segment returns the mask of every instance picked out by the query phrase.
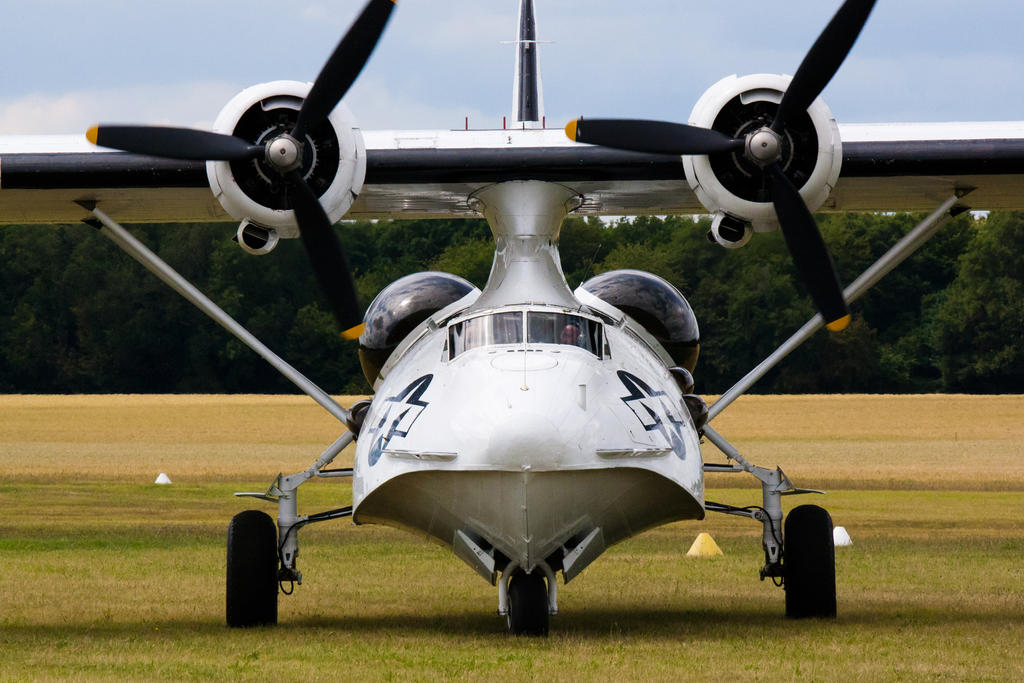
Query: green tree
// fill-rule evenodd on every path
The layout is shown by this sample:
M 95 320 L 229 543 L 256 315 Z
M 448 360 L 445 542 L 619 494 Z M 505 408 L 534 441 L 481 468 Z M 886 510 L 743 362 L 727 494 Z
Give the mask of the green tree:
M 948 391 L 976 393 L 1017 393 L 1024 384 L 1024 258 L 1024 213 L 994 214 L 976 228 L 966 251 L 959 261 L 957 277 L 943 295 L 936 311 L 935 332 L 943 378 L 944 389 Z
M 254 353 L 193 308 L 91 228 L 79 225 L 8 227 L 0 228 L 0 392 L 172 392 L 288 392 L 296 390 Z M 980 223 L 964 215 L 951 223 L 854 306 L 854 323 L 842 334 L 818 333 L 757 385 L 756 391 L 1019 391 L 1022 363 L 1021 214 L 994 214 Z M 726 250 L 707 243 L 708 218 L 649 216 L 607 223 L 597 218 L 568 217 L 562 228 L 560 247 L 563 269 L 573 288 L 592 274 L 620 268 L 638 268 L 659 274 L 681 290 L 695 310 L 701 329 L 702 351 L 696 374 L 700 392 L 724 391 L 813 315 L 813 305 L 796 275 L 781 234 L 759 234 L 743 249 Z M 365 391 L 353 343 L 342 341 L 299 240 L 285 240 L 269 255 L 253 258 L 231 242 L 232 226 L 219 224 L 129 226 L 131 231 L 267 344 L 328 391 Z M 484 220 L 347 221 L 335 228 L 347 251 L 363 306 L 394 279 L 429 268 L 452 272 L 483 286 L 491 265 L 493 244 Z M 817 217 L 843 280 L 848 283 L 921 219 L 917 215 L 834 214 Z
M 609 253 L 614 246 L 614 230 L 607 229 L 601 220 L 593 217 L 585 218 L 572 216 L 565 219 L 561 228 L 558 247 L 563 271 L 570 289 L 574 289 L 595 273 L 594 267 L 597 261 Z
M 478 287 L 482 289 L 488 278 L 493 261 L 494 251 L 493 241 L 489 238 L 480 238 L 463 241 L 449 245 L 429 266 L 430 270 L 446 272 L 465 278 Z

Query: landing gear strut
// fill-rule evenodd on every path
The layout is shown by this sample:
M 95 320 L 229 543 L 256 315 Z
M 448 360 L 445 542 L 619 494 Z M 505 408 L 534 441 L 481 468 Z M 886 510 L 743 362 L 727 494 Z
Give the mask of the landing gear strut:
M 279 475 L 265 493 L 235 493 L 240 497 L 256 498 L 274 503 L 278 506 L 277 524 L 267 513 L 251 510 L 237 514 L 229 525 L 228 536 L 226 621 L 229 627 L 245 627 L 277 623 L 277 605 L 278 587 L 282 582 L 302 585 L 302 575 L 296 567 L 299 530 L 308 524 L 352 516 L 352 506 L 300 517 L 297 512 L 297 488 L 314 477 L 331 478 L 352 476 L 352 469 L 324 469 L 354 438 L 353 432 L 346 432 L 323 452 L 315 464 L 306 471 L 287 476 Z
M 771 470 L 752 465 L 728 441 L 709 426 L 704 426 L 704 433 L 735 465 L 704 464 L 705 471 L 724 472 L 748 472 L 762 483 L 762 506 L 736 507 L 707 501 L 705 505 L 707 510 L 751 518 L 763 524 L 762 544 L 765 554 L 765 564 L 760 571 L 760 579 L 770 578 L 786 590 L 786 616 L 790 618 L 820 617 L 833 619 L 836 615 L 836 591 L 833 528 L 831 517 L 823 508 L 812 505 L 797 506 L 786 518 L 783 530 L 781 496 L 824 492 L 795 488 L 781 469 Z
M 558 613 L 557 602 L 557 583 L 554 571 L 548 564 L 541 562 L 528 573 L 515 563 L 506 564 L 498 581 L 498 613 L 506 617 L 510 635 L 536 636 L 547 637 L 549 630 L 549 616 Z

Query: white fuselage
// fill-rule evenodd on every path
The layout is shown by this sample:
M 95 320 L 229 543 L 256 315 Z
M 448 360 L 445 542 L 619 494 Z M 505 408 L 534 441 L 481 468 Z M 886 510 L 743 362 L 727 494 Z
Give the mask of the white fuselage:
M 594 529 L 601 530 L 603 548 L 661 523 L 703 516 L 703 473 L 697 433 L 682 400 L 681 392 L 666 367 L 664 352 L 633 320 L 582 291 L 570 294 L 557 267 L 558 282 L 515 282 L 515 273 L 553 272 L 548 261 L 558 256 L 552 238 L 543 250 L 538 235 L 503 235 L 495 228 L 499 246 L 515 252 L 517 243 L 527 250 L 497 263 L 485 291 L 431 317 L 416 329 L 387 362 L 357 443 L 353 487 L 355 523 L 376 522 L 419 531 L 449 546 L 459 531 L 481 540 L 528 572 Z M 530 207 L 537 202 L 539 183 L 507 183 L 509 194 Z M 564 292 L 557 304 L 539 301 L 529 292 L 556 292 L 558 284 Z M 541 223 L 554 225 L 555 240 L 562 215 L 552 222 L 550 213 L 540 209 Z M 493 219 L 488 212 L 492 227 L 517 221 Z M 528 210 L 519 212 L 519 234 L 522 228 Z M 574 334 L 559 333 L 569 321 Z M 488 296 L 497 289 L 508 293 L 504 297 Z

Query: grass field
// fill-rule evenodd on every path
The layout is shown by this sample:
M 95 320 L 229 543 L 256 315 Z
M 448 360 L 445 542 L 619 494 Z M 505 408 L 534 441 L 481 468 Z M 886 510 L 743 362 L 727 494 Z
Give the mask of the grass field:
M 445 549 L 395 530 L 336 523 L 304 529 L 300 565 L 307 583 L 281 602 L 278 628 L 232 631 L 223 626 L 224 534 L 229 517 L 253 503 L 232 498 L 233 490 L 263 490 L 276 472 L 304 470 L 339 431 L 333 420 L 306 398 L 119 396 L 115 397 L 0 397 L 0 680 L 73 679 L 338 679 L 783 680 L 1024 679 L 1024 397 L 744 397 L 715 421 L 716 427 L 759 465 L 781 465 L 798 486 L 830 489 L 826 498 L 787 498 L 786 504 L 823 503 L 853 537 L 854 547 L 837 549 L 839 619 L 833 622 L 787 622 L 780 590 L 758 581 L 760 528 L 745 520 L 714 515 L 705 522 L 672 524 L 617 545 L 560 592 L 560 610 L 547 640 L 508 638 L 495 610 L 495 591 Z M 345 505 L 351 488 L 344 482 L 315 482 L 300 491 L 300 512 Z M 759 501 L 759 493 L 744 480 L 719 475 L 709 479 L 708 499 L 742 505 Z M 684 553 L 699 531 L 710 531 L 726 555 L 708 560 L 686 559 Z M 175 485 L 153 486 L 157 472 L 168 472 Z

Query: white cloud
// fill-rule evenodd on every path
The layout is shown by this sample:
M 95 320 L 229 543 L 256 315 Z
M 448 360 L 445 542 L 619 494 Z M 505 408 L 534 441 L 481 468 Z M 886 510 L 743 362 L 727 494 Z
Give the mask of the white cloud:
M 299 20 L 312 27 L 318 32 L 328 32 L 335 35 L 339 39 L 355 19 L 362 8 L 357 4 L 339 6 L 337 3 L 309 2 L 302 6 L 297 15 Z
M 235 84 L 215 82 L 195 82 L 166 86 L 136 86 L 96 91 L 76 91 L 59 94 L 35 93 L 16 98 L 0 99 L 0 135 L 67 134 L 82 134 L 91 126 L 99 122 L 171 125 L 210 129 L 220 109 L 243 88 Z M 472 127 L 498 127 L 503 110 L 487 111 L 477 108 L 467 108 L 447 101 L 431 102 L 395 87 L 389 80 L 372 78 L 361 78 L 344 100 L 365 129 L 460 128 L 468 115 Z
M 476 108 L 468 109 L 445 102 L 438 104 L 407 95 L 387 85 L 382 80 L 371 78 L 361 78 L 353 87 L 345 100 L 362 128 L 369 130 L 376 129 L 442 129 L 461 128 L 465 123 L 465 116 L 469 117 L 470 126 L 476 128 L 499 127 L 501 114 L 486 112 Z
M 68 92 L 59 94 L 35 93 L 8 99 L 0 99 L 0 134 L 80 134 L 98 122 L 123 123 L 139 123 L 209 128 L 225 103 L 243 88 L 235 84 L 216 82 L 193 82 L 171 85 L 151 86 L 147 85 L 98 90 Z
M 419 25 L 414 33 L 410 32 L 413 44 L 427 50 L 439 52 L 457 52 L 464 55 L 473 54 L 482 48 L 493 49 L 503 40 L 510 41 L 516 38 L 516 18 L 514 12 L 502 13 L 485 11 L 478 9 L 471 14 L 453 17 L 438 16 L 423 24 Z
M 1018 120 L 1024 117 L 1024 90 L 1016 86 L 1024 66 L 1024 58 L 1009 55 L 987 54 L 959 54 L 955 55 L 910 53 L 895 61 L 883 55 L 868 55 L 849 60 L 839 77 L 843 82 L 826 90 L 824 95 L 840 120 L 849 122 L 982 120 Z

